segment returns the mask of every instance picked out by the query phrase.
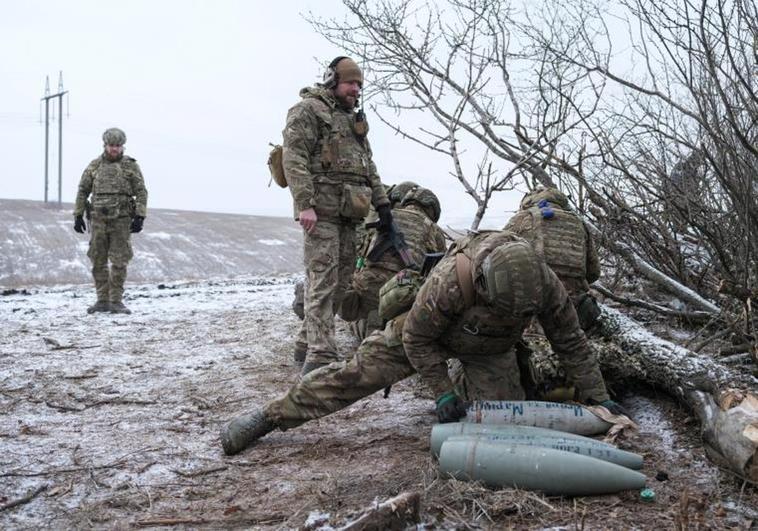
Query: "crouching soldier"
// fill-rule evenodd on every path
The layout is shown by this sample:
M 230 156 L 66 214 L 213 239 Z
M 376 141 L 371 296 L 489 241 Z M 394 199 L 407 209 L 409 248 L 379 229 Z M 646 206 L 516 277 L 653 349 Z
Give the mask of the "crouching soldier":
M 525 195 L 521 202 L 519 211 L 512 217 L 504 228 L 528 240 L 547 264 L 556 274 L 568 292 L 576 309 L 582 329 L 589 332 L 600 314 L 600 310 L 594 298 L 589 292 L 589 285 L 600 277 L 600 265 L 595 246 L 587 228 L 579 215 L 571 210 L 568 199 L 561 191 L 555 188 L 539 188 Z
M 372 257 L 371 252 L 366 253 L 365 263 L 353 274 L 350 285 L 342 301 L 339 315 L 344 320 L 355 324 L 350 328 L 361 341 L 383 323 L 378 314 L 380 288 L 395 274 L 411 264 L 405 264 L 396 250 L 391 248 L 381 255 Z M 416 185 L 393 208 L 393 216 L 397 229 L 402 233 L 407 248 L 407 254 L 417 266 L 421 266 L 426 254 L 445 252 L 446 245 L 444 233 L 436 224 L 442 214 L 438 197 L 430 190 Z M 380 242 L 380 235 L 375 233 L 366 248 L 370 250 L 375 249 Z
M 513 348 L 533 316 L 539 320 L 553 348 L 562 359 L 579 400 L 588 403 L 601 403 L 614 412 L 622 412 L 617 404 L 610 400 L 600 371 L 578 322 L 576 312 L 562 284 L 526 241 L 507 231 L 476 234 L 456 241 L 421 287 L 410 310 L 388 322 L 386 327 L 366 337 L 351 360 L 332 363 L 306 375 L 281 398 L 269 402 L 262 408 L 236 418 L 221 431 L 222 446 L 227 455 L 236 454 L 276 428 L 286 430 L 345 408 L 360 399 L 418 372 L 436 396 L 436 411 L 439 422 L 454 422 L 465 416 L 465 399 L 519 400 L 525 397 Z M 457 388 L 449 378 L 446 360 L 459 359 L 463 370 L 463 385 Z

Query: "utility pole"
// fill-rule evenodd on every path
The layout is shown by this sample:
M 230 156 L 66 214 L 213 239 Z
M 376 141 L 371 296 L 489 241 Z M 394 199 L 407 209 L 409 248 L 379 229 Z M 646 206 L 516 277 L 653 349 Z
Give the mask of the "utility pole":
M 68 93 L 63 88 L 62 70 L 59 72 L 58 93 L 50 95 L 49 76 L 46 76 L 45 91 L 44 95 L 40 100 L 45 102 L 45 131 L 44 184 L 44 202 L 48 203 L 49 175 L 49 116 L 50 100 L 54 98 L 58 98 L 58 117 L 59 121 L 58 136 L 58 202 L 59 208 L 62 204 L 62 135 L 63 107 L 62 105 L 63 95 Z

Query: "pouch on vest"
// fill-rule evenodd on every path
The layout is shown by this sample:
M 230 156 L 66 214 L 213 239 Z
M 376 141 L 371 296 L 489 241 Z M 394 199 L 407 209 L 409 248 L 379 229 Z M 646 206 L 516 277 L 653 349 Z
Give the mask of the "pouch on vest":
M 283 165 L 283 146 L 276 144 L 278 145 L 273 145 L 273 149 L 270 151 L 267 164 L 271 175 L 271 179 L 280 187 L 285 188 L 288 186 L 285 176 Z
M 372 191 L 368 186 L 344 183 L 343 190 L 339 214 L 346 218 L 362 220 L 367 216 L 370 208 Z
M 112 220 L 121 217 L 132 217 L 128 207 L 130 198 L 121 195 L 111 194 L 106 194 L 93 196 L 92 215 L 93 219 L 106 220 Z
M 379 292 L 379 305 L 378 312 L 381 319 L 390 320 L 411 308 L 424 279 L 419 272 L 413 269 L 404 269 L 393 276 L 382 286 Z

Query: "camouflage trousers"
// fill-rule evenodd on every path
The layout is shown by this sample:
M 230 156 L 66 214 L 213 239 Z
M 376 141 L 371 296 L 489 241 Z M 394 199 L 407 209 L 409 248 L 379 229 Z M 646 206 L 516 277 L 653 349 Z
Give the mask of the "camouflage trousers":
M 355 229 L 353 224 L 318 221 L 311 233 L 304 232 L 304 259 L 306 274 L 304 313 L 305 334 L 307 338 L 308 350 L 306 363 L 329 363 L 338 359 L 338 352 L 335 339 L 335 329 L 334 316 L 348 287 L 355 265 Z
M 351 323 L 350 330 L 358 339 L 363 340 L 374 331 L 382 327 L 382 321 L 378 314 L 379 300 L 379 290 L 395 272 L 379 267 L 366 267 L 354 273 L 349 287 L 346 292 L 341 304 L 339 314 L 342 319 Z
M 90 223 L 90 241 L 87 255 L 92 263 L 92 274 L 94 279 L 98 302 L 122 302 L 124 284 L 127 274 L 127 265 L 133 256 L 130 231 L 131 219 L 125 216 L 113 219 L 102 220 L 104 219 L 93 218 Z
M 415 370 L 405 355 L 397 330 L 397 321 L 390 321 L 385 329 L 374 332 L 362 342 L 354 356 L 346 361 L 335 362 L 306 374 L 280 399 L 269 402 L 264 409 L 265 415 L 281 429 L 293 428 L 310 420 L 320 418 L 340 410 L 369 395 L 414 374 Z M 454 381 L 458 382 L 461 394 L 468 398 L 522 400 L 525 392 L 521 386 L 515 356 L 510 352 L 499 356 L 461 356 L 457 357 L 460 367 Z

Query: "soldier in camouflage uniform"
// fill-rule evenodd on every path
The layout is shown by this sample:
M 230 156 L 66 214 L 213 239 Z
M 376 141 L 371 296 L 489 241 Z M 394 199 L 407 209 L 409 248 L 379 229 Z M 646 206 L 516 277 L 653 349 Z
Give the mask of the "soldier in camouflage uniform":
M 380 288 L 395 274 L 406 267 L 397 252 L 388 251 L 377 261 L 366 260 L 365 265 L 354 273 L 351 283 L 342 302 L 339 314 L 345 321 L 354 322 L 351 329 L 361 341 L 373 331 L 381 327 L 382 323 L 378 313 Z M 393 207 L 393 217 L 399 231 L 403 233 L 411 258 L 419 267 L 423 262 L 425 254 L 444 252 L 446 248 L 445 235 L 436 224 L 441 214 L 440 204 L 435 194 L 430 190 L 417 186 L 409 190 L 398 206 Z M 378 240 L 378 235 L 374 235 L 366 249 L 372 249 Z
M 305 282 L 298 282 L 295 286 L 295 297 L 292 304 L 294 313 L 303 321 L 298 331 L 293 354 L 293 360 L 296 366 L 302 366 L 305 360 L 308 348 L 307 335 L 307 327 L 304 321 L 305 315 L 304 309 L 305 287 Z M 362 268 L 373 237 L 376 233 L 376 229 L 366 229 L 364 223 L 357 223 L 356 228 L 356 268 Z M 389 186 L 385 185 L 385 190 L 392 209 L 399 205 L 405 194 L 413 188 L 418 187 L 416 183 L 409 181 L 404 181 L 395 185 Z M 348 324 L 352 333 L 361 340 L 367 335 L 365 331 L 367 327 L 376 328 L 376 326 L 367 325 L 365 318 Z M 377 215 L 372 205 L 365 220 L 368 223 L 377 221 Z M 373 322 L 377 322 L 378 314 Z
M 616 412 L 619 406 L 609 399 L 601 373 L 578 322 L 575 310 L 562 284 L 526 241 L 510 233 L 503 231 L 477 234 L 457 241 L 423 284 L 410 311 L 388 322 L 384 330 L 377 331 L 365 339 L 352 359 L 331 364 L 305 376 L 280 399 L 269 402 L 263 408 L 235 419 L 220 432 L 223 449 L 229 455 L 239 452 L 275 428 L 286 430 L 337 411 L 370 394 L 417 372 L 435 394 L 439 422 L 455 422 L 465 415 L 464 399 L 522 399 L 525 395 L 520 383 L 513 347 L 533 317 L 538 317 L 554 349 L 562 358 L 577 392 L 576 399 L 590 403 L 600 403 Z M 465 371 L 465 390 L 457 392 L 448 374 L 446 359 L 459 359 Z M 459 266 L 458 261 L 468 264 L 468 269 Z
M 592 327 L 600 313 L 597 303 L 589 292 L 589 285 L 600 277 L 600 265 L 595 246 L 587 228 L 580 217 L 571 210 L 567 197 L 556 188 L 540 188 L 525 195 L 521 202 L 519 211 L 510 219 L 505 228 L 530 241 L 538 254 L 542 257 L 563 283 L 570 296 L 577 311 L 582 329 L 586 331 Z
M 91 261 L 97 297 L 96 303 L 87 309 L 88 313 L 100 312 L 131 313 L 122 300 L 128 264 L 133 255 L 130 238 L 132 233 L 141 232 L 146 214 L 147 192 L 141 171 L 135 159 L 123 154 L 126 134 L 118 128 L 110 128 L 103 133 L 104 153 L 90 163 L 84 171 L 80 180 L 74 210 L 74 231 L 84 233 L 86 229 L 84 214 L 88 207 L 88 199 L 91 193 L 89 257 Z
M 283 166 L 286 179 L 293 198 L 296 218 L 304 230 L 304 260 L 307 278 L 304 311 L 308 353 L 302 370 L 303 374 L 338 359 L 334 333 L 334 315 L 348 285 L 355 266 L 355 225 L 365 218 L 372 203 L 376 207 L 382 230 L 388 230 L 392 221 L 389 202 L 373 161 L 371 149 L 366 136 L 368 128 L 362 113 L 355 113 L 363 81 L 362 74 L 356 63 L 347 57 L 339 57 L 330 62 L 322 84 L 300 90 L 301 101 L 289 110 L 283 136 Z

